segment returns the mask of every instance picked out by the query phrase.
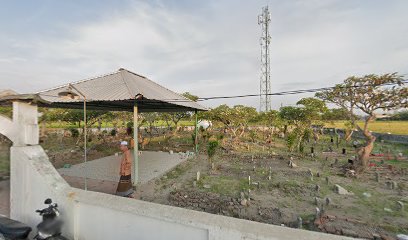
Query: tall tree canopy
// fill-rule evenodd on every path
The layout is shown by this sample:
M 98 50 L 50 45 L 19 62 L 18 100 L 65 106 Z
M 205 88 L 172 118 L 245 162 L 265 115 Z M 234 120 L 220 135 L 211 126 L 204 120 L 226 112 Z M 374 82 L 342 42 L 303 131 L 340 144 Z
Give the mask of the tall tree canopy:
M 374 120 L 377 112 L 394 110 L 408 107 L 408 89 L 404 83 L 402 76 L 395 73 L 380 75 L 371 74 L 360 77 L 353 76 L 348 78 L 341 84 L 336 85 L 333 89 L 327 90 L 316 94 L 316 96 L 328 102 L 336 104 L 347 111 L 351 124 L 360 131 L 362 132 L 366 139 L 366 144 L 357 150 L 359 166 L 358 170 L 363 171 L 368 166 L 369 156 L 374 146 L 375 138 L 368 129 L 369 123 Z M 365 122 L 363 128 L 356 124 L 356 120 L 354 112 L 357 109 L 366 114 Z

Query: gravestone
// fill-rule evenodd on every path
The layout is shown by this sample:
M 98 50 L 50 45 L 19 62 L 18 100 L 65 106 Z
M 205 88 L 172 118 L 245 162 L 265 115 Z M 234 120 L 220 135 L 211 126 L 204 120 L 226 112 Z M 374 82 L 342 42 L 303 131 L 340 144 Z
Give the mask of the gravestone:
M 397 201 L 397 206 L 399 211 L 400 210 L 402 213 L 404 210 L 404 203 L 401 201 Z
M 311 181 L 313 181 L 313 173 L 311 169 L 308 169 L 308 174 L 310 177 Z
M 196 174 L 196 181 L 199 182 L 200 180 L 200 172 L 199 170 Z
M 380 178 L 380 173 L 378 172 L 376 172 L 375 175 L 376 182 L 379 182 Z
M 297 228 L 301 229 L 303 224 L 302 218 L 299 216 L 297 219 Z
M 337 184 L 336 183 L 335 188 L 336 192 L 341 195 L 354 195 L 354 193 L 348 191 L 344 188 Z
M 391 183 L 392 189 L 397 189 L 398 187 L 398 186 L 397 182 L 393 181 Z
M 320 187 L 321 186 L 317 185 L 315 187 L 316 192 L 319 193 L 320 189 Z
M 331 200 L 328 196 L 326 199 L 326 204 L 327 206 L 331 204 Z
M 320 214 L 321 212 L 319 208 L 317 206 L 315 209 L 315 217 L 316 219 L 320 218 Z

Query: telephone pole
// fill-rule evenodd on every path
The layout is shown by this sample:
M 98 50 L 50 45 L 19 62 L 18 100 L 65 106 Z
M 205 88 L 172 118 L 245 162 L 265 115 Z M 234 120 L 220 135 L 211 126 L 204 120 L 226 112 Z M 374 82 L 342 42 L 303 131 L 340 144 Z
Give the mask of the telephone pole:
M 271 39 L 270 34 L 269 27 L 271 19 L 271 16 L 268 9 L 268 5 L 262 8 L 262 13 L 258 17 L 258 25 L 260 25 L 262 31 L 260 39 L 261 51 L 261 65 L 260 88 L 260 111 L 267 111 L 271 110 L 271 102 L 270 71 L 270 43 Z

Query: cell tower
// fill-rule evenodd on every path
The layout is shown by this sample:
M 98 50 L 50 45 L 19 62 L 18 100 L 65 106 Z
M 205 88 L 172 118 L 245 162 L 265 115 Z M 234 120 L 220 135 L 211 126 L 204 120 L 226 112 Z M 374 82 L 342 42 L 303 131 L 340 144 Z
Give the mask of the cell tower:
M 270 43 L 271 39 L 270 34 L 269 27 L 271 19 L 271 16 L 268 9 L 268 5 L 262 8 L 262 13 L 258 17 L 258 23 L 261 27 L 262 31 L 260 39 L 261 51 L 261 65 L 260 88 L 260 111 L 267 111 L 271 110 L 271 102 L 270 71 Z

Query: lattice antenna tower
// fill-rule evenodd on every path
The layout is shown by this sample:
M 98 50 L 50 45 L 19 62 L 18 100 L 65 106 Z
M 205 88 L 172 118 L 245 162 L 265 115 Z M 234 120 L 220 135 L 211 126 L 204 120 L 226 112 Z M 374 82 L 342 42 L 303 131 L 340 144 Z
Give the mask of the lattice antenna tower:
M 270 44 L 271 40 L 269 28 L 271 19 L 271 16 L 267 6 L 262 8 L 262 13 L 258 17 L 258 25 L 260 25 L 262 31 L 260 39 L 261 51 L 261 65 L 260 88 L 260 111 L 267 111 L 271 110 L 271 100 L 270 67 Z

